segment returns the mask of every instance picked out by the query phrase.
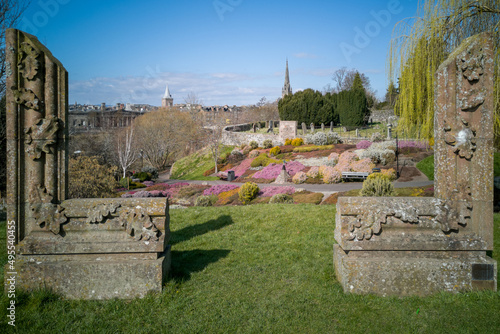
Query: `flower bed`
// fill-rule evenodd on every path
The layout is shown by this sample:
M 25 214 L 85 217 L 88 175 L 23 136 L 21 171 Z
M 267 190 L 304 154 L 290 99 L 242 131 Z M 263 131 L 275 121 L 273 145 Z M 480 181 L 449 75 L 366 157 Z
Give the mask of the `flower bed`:
M 283 164 L 271 164 L 253 175 L 253 178 L 272 179 L 276 179 L 281 172 Z M 293 177 L 296 173 L 305 169 L 305 166 L 300 163 L 301 162 L 293 161 L 286 163 L 286 169 L 289 175 Z
M 232 169 L 235 173 L 236 178 L 237 177 L 240 177 L 247 171 L 251 164 L 253 160 L 253 158 L 249 158 L 244 160 L 237 166 Z
M 224 192 L 226 192 L 239 188 L 239 186 L 232 184 L 226 184 L 224 185 L 215 185 L 207 189 L 203 192 L 203 195 L 207 196 L 212 195 L 218 195 Z
M 273 186 L 269 187 L 264 188 L 259 192 L 259 196 L 266 197 L 271 197 L 277 194 L 286 194 L 291 195 L 295 193 L 295 188 L 293 187 L 286 187 Z

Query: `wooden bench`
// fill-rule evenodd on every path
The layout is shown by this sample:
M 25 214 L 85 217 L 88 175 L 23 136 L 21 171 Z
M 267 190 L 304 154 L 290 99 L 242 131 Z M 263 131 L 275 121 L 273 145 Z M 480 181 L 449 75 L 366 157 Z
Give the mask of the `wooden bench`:
M 345 179 L 366 179 L 370 173 L 366 172 L 342 172 L 342 178 Z

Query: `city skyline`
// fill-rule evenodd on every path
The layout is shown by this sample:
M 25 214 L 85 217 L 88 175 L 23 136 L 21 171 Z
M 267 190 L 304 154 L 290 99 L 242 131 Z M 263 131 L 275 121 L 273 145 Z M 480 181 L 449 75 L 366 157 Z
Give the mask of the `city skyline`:
M 341 67 L 355 68 L 369 77 L 378 97 L 383 98 L 388 83 L 385 71 L 387 52 L 394 24 L 415 14 L 417 2 L 406 0 L 373 1 L 363 0 L 348 4 L 338 1 L 281 1 L 270 3 L 262 1 L 229 0 L 177 2 L 171 1 L 144 1 L 139 4 L 132 1 L 91 1 L 49 0 L 32 2 L 17 27 L 37 36 L 65 66 L 69 73 L 69 102 L 85 104 L 145 103 L 159 106 L 167 84 L 176 103 L 182 103 L 189 93 L 194 93 L 205 105 L 244 105 L 255 104 L 264 96 L 271 102 L 281 97 L 285 73 L 285 61 L 289 60 L 290 80 L 294 92 L 309 88 L 322 91 L 329 84 L 333 85 L 332 74 Z

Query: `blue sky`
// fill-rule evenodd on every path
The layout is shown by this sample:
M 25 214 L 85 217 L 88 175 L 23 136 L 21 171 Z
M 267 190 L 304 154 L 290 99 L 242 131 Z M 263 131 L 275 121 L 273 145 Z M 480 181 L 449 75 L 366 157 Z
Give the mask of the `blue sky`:
M 344 66 L 355 68 L 369 76 L 379 98 L 384 96 L 387 85 L 386 58 L 393 27 L 396 23 L 415 14 L 418 0 L 396 0 L 310 1 L 218 0 L 145 0 L 141 1 L 123 0 L 33 0 L 17 27 L 37 36 L 65 66 L 69 73 L 70 87 L 70 103 L 146 103 L 159 106 L 167 82 L 176 103 L 182 103 L 189 92 L 193 92 L 207 105 L 240 105 L 255 104 L 263 95 L 269 100 L 279 99 L 284 80 L 285 62 L 289 60 L 291 84 L 294 91 L 311 88 L 322 91 L 327 84 L 333 84 L 331 77 L 334 71 Z

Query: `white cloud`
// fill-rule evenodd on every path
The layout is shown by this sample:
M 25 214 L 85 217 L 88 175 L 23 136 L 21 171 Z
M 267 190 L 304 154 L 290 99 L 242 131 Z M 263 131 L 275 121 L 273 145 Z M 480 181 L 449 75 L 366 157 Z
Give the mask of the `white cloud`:
M 79 81 L 71 81 L 69 87 L 71 103 L 97 104 L 104 102 L 110 105 L 118 103 L 145 103 L 153 105 L 161 105 L 161 101 L 167 82 L 174 99 L 174 103 L 184 103 L 184 99 L 189 92 L 195 92 L 205 105 L 238 105 L 255 104 L 261 97 L 265 96 L 270 100 L 280 97 L 281 85 L 272 86 L 263 78 L 254 78 L 238 73 L 214 73 L 206 74 L 163 72 L 146 76 L 138 76 L 116 77 L 108 78 L 100 77 Z

